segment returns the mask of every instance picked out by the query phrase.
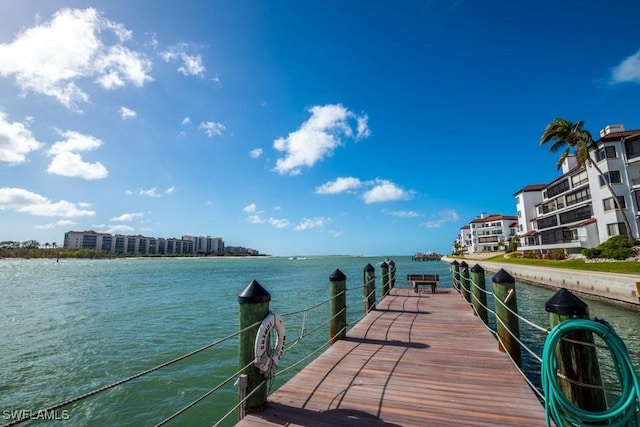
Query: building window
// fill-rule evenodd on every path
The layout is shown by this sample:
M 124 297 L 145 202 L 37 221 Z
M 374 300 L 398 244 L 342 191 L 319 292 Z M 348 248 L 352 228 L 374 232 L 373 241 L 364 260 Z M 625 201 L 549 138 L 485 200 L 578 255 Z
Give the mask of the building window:
M 633 158 L 640 157 L 640 140 L 636 138 L 637 139 L 631 140 L 627 139 L 624 143 L 625 149 L 627 155 L 627 159 L 631 159 Z
M 547 198 L 551 198 L 568 190 L 569 190 L 569 183 L 567 179 L 566 179 L 554 184 L 546 189 L 545 196 Z
M 608 146 L 598 150 L 597 155 L 597 160 L 599 161 L 603 160 L 607 158 L 615 158 L 617 157 L 616 150 L 614 146 Z
M 612 184 L 617 184 L 622 182 L 621 180 L 621 176 L 619 171 L 608 171 L 603 174 L 605 179 L 604 181 L 600 175 L 599 179 L 600 183 L 600 187 L 605 185 L 605 181 Z
M 590 195 L 590 191 L 588 187 L 583 189 L 567 195 L 565 197 L 566 205 L 569 206 L 585 201 L 587 201 L 591 199 Z
M 624 223 L 613 223 L 611 224 L 607 224 L 607 228 L 608 236 L 610 237 L 618 235 L 627 235 L 626 228 Z
M 591 218 L 592 216 L 592 210 L 590 205 L 589 205 L 566 212 L 560 214 L 560 224 L 566 224 Z
M 588 176 L 586 171 L 583 171 L 578 174 L 572 176 L 571 178 L 572 184 L 574 188 L 581 185 L 588 183 Z
M 557 218 L 555 215 L 550 217 L 537 220 L 537 227 L 539 230 L 552 227 L 557 226 L 558 222 L 557 223 Z
M 616 209 L 613 196 L 609 198 L 603 200 L 604 211 L 608 211 Z M 626 205 L 624 196 L 617 196 L 620 205 L 622 209 L 626 209 Z

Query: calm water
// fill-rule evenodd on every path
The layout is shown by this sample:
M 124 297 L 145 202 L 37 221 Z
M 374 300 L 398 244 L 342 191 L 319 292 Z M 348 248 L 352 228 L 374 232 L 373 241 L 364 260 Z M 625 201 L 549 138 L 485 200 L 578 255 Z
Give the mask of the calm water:
M 0 260 L 1 311 L 0 320 L 0 425 L 9 421 L 8 411 L 38 410 L 111 383 L 175 358 L 238 331 L 238 295 L 254 278 L 272 294 L 271 309 L 280 314 L 289 313 L 315 304 L 329 297 L 329 275 L 338 268 L 347 275 L 348 299 L 350 325 L 362 314 L 362 269 L 370 262 L 376 269 L 376 284 L 380 295 L 380 257 L 319 257 L 293 260 L 285 258 L 74 260 Z M 237 370 L 237 340 L 233 340 L 166 368 L 64 408 L 56 414 L 67 419 L 56 423 L 64 426 L 99 425 L 154 425 L 216 386 Z M 636 312 L 588 299 L 591 314 L 610 321 L 632 352 L 638 367 L 640 315 Z M 231 384 L 173 421 L 170 425 L 211 426 L 236 403 L 236 390 Z M 543 326 L 548 325 L 543 303 L 553 295 L 553 291 L 518 283 L 518 303 L 521 314 Z M 399 286 L 406 286 L 402 278 L 409 273 L 440 273 L 443 287 L 450 287 L 449 265 L 441 262 L 412 262 L 409 257 L 395 258 Z M 328 306 L 324 305 L 304 315 L 286 316 L 288 343 L 292 342 L 305 326 L 308 332 L 328 319 Z M 283 356 L 281 369 L 295 362 L 327 340 L 328 326 L 301 342 Z M 521 324 L 523 338 L 535 341 L 534 350 L 540 355 L 544 336 Z M 279 376 L 272 386 L 273 390 L 291 376 L 292 372 Z M 540 367 L 525 356 L 525 365 L 535 371 Z M 235 414 L 226 424 L 234 424 Z

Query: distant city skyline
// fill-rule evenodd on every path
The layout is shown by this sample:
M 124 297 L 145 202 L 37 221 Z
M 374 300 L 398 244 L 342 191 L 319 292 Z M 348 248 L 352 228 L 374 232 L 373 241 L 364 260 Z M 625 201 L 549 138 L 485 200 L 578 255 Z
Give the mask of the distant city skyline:
M 393 3 L 327 0 L 322 2 L 180 1 L 26 0 L 0 3 L 0 239 L 62 243 L 66 230 L 92 230 L 114 234 L 155 236 L 218 235 L 235 244 L 275 255 L 407 255 L 428 251 L 448 253 L 461 228 L 481 214 L 515 215 L 515 192 L 528 185 L 550 182 L 558 176 L 556 155 L 538 143 L 546 125 L 557 117 L 580 121 L 595 136 L 608 124 L 623 123 L 626 129 L 640 129 L 636 105 L 640 92 L 640 30 L 634 18 L 640 14 L 640 2 L 620 0 L 605 3 L 540 1 L 535 3 L 484 1 L 411 0 Z

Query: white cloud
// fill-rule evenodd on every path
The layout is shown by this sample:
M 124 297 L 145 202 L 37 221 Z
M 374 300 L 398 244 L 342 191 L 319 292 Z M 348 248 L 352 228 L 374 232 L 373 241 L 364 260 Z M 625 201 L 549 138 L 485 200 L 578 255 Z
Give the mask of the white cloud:
M 195 55 L 187 53 L 189 46 L 184 43 L 171 46 L 167 50 L 161 54 L 162 58 L 167 62 L 176 61 L 180 62 L 181 64 L 177 69 L 180 73 L 186 76 L 191 75 L 202 77 L 206 74 L 206 69 L 202 63 L 202 57 L 199 55 Z
M 367 137 L 369 133 L 366 123 L 366 116 L 358 116 L 339 104 L 321 106 L 315 106 L 309 109 L 312 116 L 295 131 L 290 133 L 286 138 L 281 137 L 274 141 L 273 146 L 276 150 L 284 153 L 284 157 L 277 160 L 274 170 L 281 174 L 300 175 L 302 166 L 311 167 L 317 162 L 332 154 L 336 147 L 342 145 L 342 137 L 358 139 Z M 355 138 L 350 121 L 357 121 Z
M 255 203 L 251 203 L 243 208 L 242 210 L 245 212 L 249 213 L 253 213 L 257 212 L 257 207 Z
M 191 123 L 191 119 L 188 117 L 186 117 L 182 120 L 181 125 L 184 126 L 189 126 Z
M 359 188 L 363 184 L 358 178 L 348 177 L 339 177 L 334 181 L 328 182 L 320 186 L 316 187 L 315 192 L 317 194 L 336 194 Z
M 416 211 L 408 211 L 401 210 L 397 211 L 392 211 L 388 213 L 392 216 L 402 217 L 407 218 L 418 217 L 422 216 L 422 214 Z
M 326 223 L 332 221 L 328 218 L 317 217 L 312 219 L 307 218 L 303 218 L 301 222 L 293 230 L 299 231 L 303 231 L 312 229 L 316 228 L 320 228 L 324 227 Z
M 250 151 L 249 154 L 252 159 L 255 159 L 261 156 L 263 152 L 263 149 L 259 148 L 257 148 L 255 149 Z
M 422 224 L 423 227 L 428 228 L 438 228 L 447 223 L 452 222 L 456 222 L 460 220 L 460 215 L 455 211 L 450 209 L 446 209 L 439 212 L 437 219 L 428 221 Z
M 0 189 L 0 210 L 9 210 L 39 216 L 55 216 L 67 218 L 71 218 L 85 216 L 91 216 L 96 215 L 94 211 L 82 209 L 79 205 L 63 200 L 54 203 L 45 197 L 27 190 L 19 188 L 4 187 Z
M 145 214 L 141 212 L 137 212 L 135 213 L 125 213 L 117 217 L 111 218 L 110 221 L 116 222 L 120 222 L 131 221 L 137 218 L 142 218 Z
M 155 198 L 160 198 L 161 196 L 160 192 L 159 194 L 156 187 L 154 187 L 147 190 L 141 190 L 140 189 L 139 194 L 142 195 Z
M 106 225 L 102 224 L 100 225 L 93 225 L 92 228 L 93 229 L 100 232 L 112 234 L 132 234 L 135 230 L 134 228 L 128 225 L 121 224 L 115 225 Z
M 16 122 L 8 122 L 6 114 L 0 111 L 0 162 L 4 162 L 13 165 L 24 163 L 26 160 L 26 155 L 32 151 L 39 150 L 44 144 L 36 140 L 31 132 L 24 124 Z
M 131 37 L 131 32 L 125 29 L 122 24 L 109 21 L 93 8 L 81 9 L 61 9 L 52 16 L 51 20 L 23 31 L 9 44 L 0 44 L 0 76 L 14 78 L 18 86 L 25 92 L 31 92 L 53 97 L 67 107 L 79 111 L 78 104 L 89 101 L 89 95 L 78 85 L 83 79 L 91 78 L 106 90 L 125 86 L 129 83 L 139 87 L 152 80 L 149 74 L 152 62 L 143 54 L 130 50 L 122 44 L 106 45 L 100 37 L 108 38 L 109 33 L 113 33 L 121 44 Z
M 269 224 L 277 228 L 285 228 L 289 226 L 290 222 L 286 219 L 279 219 L 270 217 L 268 218 L 264 218 L 257 214 L 253 214 L 248 217 L 247 221 L 252 224 Z
M 208 137 L 221 136 L 224 130 L 225 130 L 225 126 L 220 123 L 209 121 L 207 122 L 201 122 L 198 128 L 204 132 Z
M 121 117 L 124 120 L 137 117 L 137 112 L 133 110 L 126 107 L 122 106 L 119 111 L 120 111 Z
M 612 69 L 611 82 L 613 84 L 631 82 L 640 83 L 640 49 L 639 51 L 623 60 L 621 63 Z
M 35 225 L 34 228 L 39 229 L 52 229 L 61 226 L 76 225 L 77 223 L 73 221 L 69 220 L 60 220 L 55 222 L 39 225 Z
M 390 181 L 381 179 L 376 179 L 374 182 L 375 186 L 363 194 L 363 199 L 366 204 L 392 201 L 397 200 L 407 200 L 411 197 L 411 193 L 404 190 Z
M 100 179 L 108 177 L 108 171 L 100 162 L 92 163 L 85 162 L 78 152 L 88 151 L 96 149 L 103 145 L 102 141 L 90 135 L 86 135 L 73 131 L 59 132 L 66 140 L 55 142 L 48 152 L 52 160 L 47 170 L 50 173 L 68 177 L 76 177 L 88 180 Z
M 165 194 L 170 195 L 176 192 L 177 191 L 175 187 L 176 186 L 171 186 L 165 190 Z

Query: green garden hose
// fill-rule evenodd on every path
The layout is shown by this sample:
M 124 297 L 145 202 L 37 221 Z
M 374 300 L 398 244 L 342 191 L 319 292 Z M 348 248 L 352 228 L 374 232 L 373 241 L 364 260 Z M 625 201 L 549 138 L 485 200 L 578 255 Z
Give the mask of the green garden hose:
M 640 402 L 640 386 L 636 372 L 624 343 L 616 333 L 610 324 L 601 320 L 577 319 L 571 319 L 557 325 L 551 330 L 546 339 L 542 357 L 541 379 L 545 397 L 545 413 L 548 427 L 552 419 L 559 426 L 569 425 L 578 426 L 604 425 L 613 426 L 628 426 L 633 425 L 640 426 L 639 406 Z M 601 412 L 595 412 L 584 410 L 568 400 L 559 386 L 557 379 L 558 362 L 555 350 L 560 340 L 564 335 L 578 330 L 590 331 L 601 337 L 608 347 L 611 353 L 621 390 L 621 395 L 613 406 Z

